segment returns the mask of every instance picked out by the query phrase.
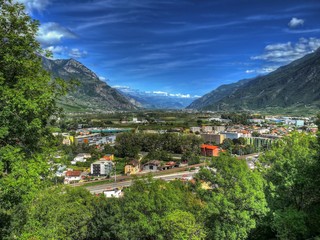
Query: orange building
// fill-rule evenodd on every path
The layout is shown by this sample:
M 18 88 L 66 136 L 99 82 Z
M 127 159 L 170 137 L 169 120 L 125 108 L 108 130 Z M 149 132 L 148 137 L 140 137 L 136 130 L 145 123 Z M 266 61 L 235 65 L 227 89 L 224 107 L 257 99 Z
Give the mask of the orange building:
M 201 155 L 204 156 L 219 156 L 220 151 L 221 151 L 219 147 L 217 146 L 210 145 L 204 144 L 202 144 L 201 147 Z

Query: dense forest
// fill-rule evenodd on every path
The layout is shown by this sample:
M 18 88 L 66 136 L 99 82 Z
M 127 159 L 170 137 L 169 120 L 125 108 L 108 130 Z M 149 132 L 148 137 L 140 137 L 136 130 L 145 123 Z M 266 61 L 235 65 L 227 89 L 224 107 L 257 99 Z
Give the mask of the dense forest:
M 25 13 L 23 5 L 10 0 L 0 0 L 0 239 L 186 239 L 320 239 L 320 141 L 318 136 L 295 132 L 279 141 L 260 157 L 261 166 L 254 170 L 250 170 L 244 160 L 239 160 L 226 154 L 212 160 L 207 167 L 201 169 L 195 179 L 191 182 L 154 180 L 150 178 L 137 179 L 132 186 L 124 190 L 124 196 L 118 199 L 92 195 L 86 189 L 53 185 L 49 164 L 58 148 L 47 124 L 60 114 L 60 110 L 56 105 L 56 100 L 66 92 L 67 86 L 58 79 L 51 79 L 50 75 L 42 69 L 39 55 L 44 54 L 35 38 L 38 28 L 38 23 Z M 179 147 L 171 144 L 162 149 Z M 184 139 L 188 142 L 196 139 Z

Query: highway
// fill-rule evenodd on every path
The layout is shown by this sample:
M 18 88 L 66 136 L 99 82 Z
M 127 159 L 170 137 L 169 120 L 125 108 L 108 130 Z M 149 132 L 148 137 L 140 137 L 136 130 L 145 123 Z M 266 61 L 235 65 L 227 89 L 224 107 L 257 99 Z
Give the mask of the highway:
M 104 190 L 109 189 L 116 188 L 127 187 L 131 185 L 133 181 L 131 180 L 129 180 L 125 181 L 104 184 L 93 186 L 84 187 L 88 190 L 93 194 L 98 194 L 103 192 Z M 155 176 L 152 178 L 157 179 L 162 179 L 166 181 L 170 181 L 176 179 L 188 179 L 188 180 L 192 179 L 193 175 L 194 175 L 199 171 L 185 171 L 183 172 L 182 172 L 170 174 L 158 176 Z

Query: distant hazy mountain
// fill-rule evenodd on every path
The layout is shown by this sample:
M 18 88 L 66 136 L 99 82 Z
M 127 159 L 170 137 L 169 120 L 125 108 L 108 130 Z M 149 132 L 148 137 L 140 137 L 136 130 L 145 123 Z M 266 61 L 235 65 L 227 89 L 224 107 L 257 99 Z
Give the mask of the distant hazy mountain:
M 285 66 L 279 68 L 275 71 L 264 76 L 260 76 L 250 80 L 243 80 L 233 84 L 222 86 L 192 103 L 188 108 L 208 110 L 258 110 L 278 108 L 284 109 L 307 108 L 312 108 L 319 109 L 320 105 L 320 48 L 315 52 L 307 55 Z
M 145 92 L 137 90 L 125 88 L 118 88 L 118 90 L 128 98 L 130 102 L 139 107 L 151 109 L 182 109 L 189 105 L 190 103 L 196 99 L 196 97 L 192 97 L 188 96 L 189 97 L 181 96 L 171 96 L 168 94 L 160 94 L 149 92 Z
M 50 72 L 52 76 L 64 79 L 65 81 L 76 80 L 81 84 L 76 87 L 74 91 L 68 93 L 59 103 L 68 111 L 97 111 L 120 110 L 132 110 L 137 108 L 130 101 L 115 89 L 108 86 L 105 82 L 101 81 L 95 73 L 79 62 L 73 59 L 63 59 L 51 60 L 43 57 L 43 67 Z

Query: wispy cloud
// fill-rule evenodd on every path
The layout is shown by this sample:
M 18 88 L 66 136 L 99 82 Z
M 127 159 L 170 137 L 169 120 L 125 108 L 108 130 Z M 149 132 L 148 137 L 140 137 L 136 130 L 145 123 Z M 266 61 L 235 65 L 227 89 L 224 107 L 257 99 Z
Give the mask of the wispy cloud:
M 302 19 L 300 19 L 293 17 L 288 24 L 289 27 L 291 28 L 295 28 L 303 25 L 304 24 L 304 20 Z
M 191 23 L 187 23 L 178 27 L 174 26 L 176 27 L 161 29 L 157 29 L 155 30 L 153 29 L 149 31 L 155 34 L 179 34 L 185 32 L 190 32 L 200 30 L 204 30 L 209 29 L 207 30 L 219 29 L 227 27 L 241 25 L 247 22 L 246 20 L 237 20 L 239 21 L 219 22 L 221 23 L 209 24 L 205 24 L 203 23 L 199 24 Z
M 108 14 L 100 16 L 88 17 L 82 20 L 84 21 L 75 28 L 78 30 L 82 30 L 86 29 L 103 25 L 119 23 L 131 23 L 136 21 L 137 19 L 137 17 L 136 16 L 129 13 L 116 13 L 112 14 Z
M 315 28 L 313 29 L 284 29 L 285 32 L 295 34 L 303 34 L 314 33 L 318 33 L 320 32 L 320 28 Z
M 49 51 L 53 54 L 54 58 L 63 58 L 68 57 L 75 58 L 77 59 L 86 57 L 88 54 L 88 52 L 84 50 L 79 50 L 81 49 L 75 48 L 69 49 L 68 47 L 64 46 L 50 46 L 46 48 L 45 49 Z
M 99 76 L 99 78 L 101 81 L 105 81 L 106 82 L 110 80 L 108 79 L 107 78 L 103 76 Z
M 246 16 L 246 20 L 253 21 L 265 21 L 274 20 L 285 19 L 291 16 L 291 14 L 261 14 L 259 15 L 251 15 L 247 17 Z
M 50 1 L 48 0 L 16 0 L 16 1 L 24 4 L 26 8 L 27 12 L 31 13 L 32 12 L 35 10 L 39 11 L 43 11 L 50 3 Z
M 265 53 L 257 56 L 251 57 L 251 59 L 256 60 L 263 60 L 268 62 L 287 63 L 302 57 L 305 55 L 314 51 L 318 48 L 320 47 L 320 39 L 316 38 L 300 38 L 298 42 L 294 44 L 290 42 L 284 43 L 279 43 L 268 45 L 265 48 Z
M 86 56 L 87 56 L 88 52 L 87 54 L 87 51 L 79 50 L 78 48 L 74 48 L 70 50 L 68 54 L 70 56 L 68 57 L 79 59 L 77 58 L 82 58 Z
M 280 67 L 278 66 L 264 66 L 264 67 L 256 69 L 252 69 L 248 70 L 245 71 L 246 74 L 267 74 L 274 71 L 278 68 Z
M 72 31 L 54 22 L 43 23 L 39 28 L 39 30 L 37 36 L 38 41 L 44 46 L 48 46 L 53 45 L 60 43 L 63 38 L 76 38 L 76 34 L 72 32 Z

